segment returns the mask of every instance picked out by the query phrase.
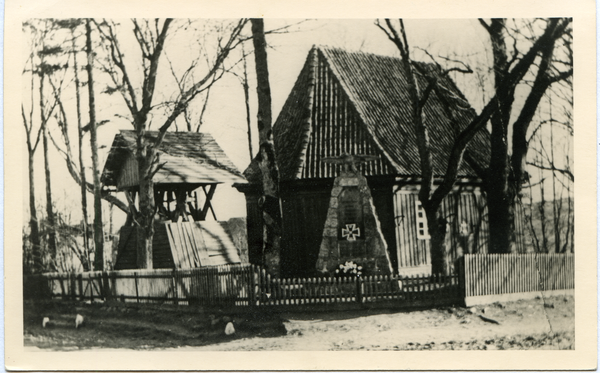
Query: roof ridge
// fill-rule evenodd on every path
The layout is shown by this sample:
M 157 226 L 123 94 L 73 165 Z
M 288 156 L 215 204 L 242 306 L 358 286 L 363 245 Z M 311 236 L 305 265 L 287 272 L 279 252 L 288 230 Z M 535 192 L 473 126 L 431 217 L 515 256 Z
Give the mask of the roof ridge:
M 318 54 L 316 50 L 311 49 L 307 58 L 305 65 L 309 63 L 308 70 L 308 83 L 306 89 L 307 89 L 308 97 L 306 105 L 309 114 L 304 122 L 306 129 L 304 137 L 305 141 L 303 141 L 302 147 L 300 150 L 300 154 L 298 163 L 296 167 L 296 178 L 300 178 L 304 169 L 303 167 L 306 163 L 307 151 L 312 131 L 312 114 L 314 98 L 314 87 L 316 79 L 315 75 L 316 73 L 315 64 L 318 58 Z
M 358 50 L 349 50 L 345 48 L 338 47 L 325 45 L 313 45 L 313 49 L 314 48 L 321 50 L 331 50 L 340 52 L 348 54 L 359 54 L 376 57 L 397 60 L 401 60 L 401 56 L 394 56 L 377 53 L 368 51 Z M 428 65 L 435 65 L 435 64 L 422 61 L 416 61 L 414 62 L 422 63 Z

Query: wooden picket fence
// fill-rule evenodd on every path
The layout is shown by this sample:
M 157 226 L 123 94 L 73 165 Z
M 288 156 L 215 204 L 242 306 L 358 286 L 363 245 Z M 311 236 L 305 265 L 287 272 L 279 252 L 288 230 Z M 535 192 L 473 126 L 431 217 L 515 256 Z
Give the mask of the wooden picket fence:
M 43 296 L 76 300 L 116 300 L 124 302 L 149 303 L 166 303 L 186 305 L 215 306 L 264 306 L 354 304 L 370 304 L 390 302 L 400 305 L 449 304 L 499 301 L 502 296 L 539 293 L 574 289 L 574 256 L 570 254 L 468 254 L 458 261 L 459 274 L 453 275 L 334 277 L 292 278 L 275 278 L 269 275 L 264 268 L 253 265 L 229 265 L 180 270 L 130 270 L 71 274 L 57 273 L 24 277 L 25 296 L 31 298 Z
M 58 273 L 39 275 L 36 281 L 41 281 L 47 289 L 46 293 L 55 298 L 78 300 L 116 300 L 124 302 L 149 303 L 163 303 L 211 306 L 273 306 L 311 304 L 354 303 L 372 303 L 384 301 L 397 301 L 456 300 L 460 298 L 459 280 L 457 276 L 412 276 L 408 277 L 386 276 L 298 278 L 283 279 L 271 277 L 264 269 L 254 265 L 232 265 L 183 270 L 131 270 L 69 274 Z
M 236 305 L 250 305 L 253 298 L 249 291 L 252 287 L 255 270 L 255 266 L 247 265 L 225 265 L 212 267 L 181 270 L 158 269 L 154 270 L 128 270 L 101 272 L 90 272 L 74 274 L 55 273 L 39 275 L 35 282 L 39 284 L 41 279 L 47 288 L 46 293 L 53 297 L 65 299 L 90 300 L 117 300 L 125 302 L 147 303 L 198 304 L 204 304 L 213 306 Z
M 261 293 L 257 304 L 274 306 L 287 305 L 321 304 L 340 303 L 371 303 L 385 301 L 425 301 L 432 300 L 441 301 L 446 300 L 451 301 L 460 299 L 460 293 L 458 276 L 412 276 L 406 277 L 390 276 L 338 277 L 291 278 L 285 279 L 273 278 L 262 269 L 257 284 Z
M 573 254 L 537 254 L 467 254 L 462 259 L 461 279 L 464 276 L 464 298 L 473 297 L 506 294 L 574 289 L 575 268 Z

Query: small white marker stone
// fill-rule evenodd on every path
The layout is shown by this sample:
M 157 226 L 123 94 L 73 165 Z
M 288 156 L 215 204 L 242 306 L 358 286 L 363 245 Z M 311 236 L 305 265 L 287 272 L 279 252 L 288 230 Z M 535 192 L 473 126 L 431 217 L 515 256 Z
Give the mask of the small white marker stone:
M 84 321 L 84 317 L 82 315 L 78 314 L 77 314 L 75 322 L 76 329 L 83 324 Z
M 231 335 L 235 333 L 235 330 L 234 326 L 232 322 L 228 322 L 225 328 L 225 334 L 227 335 Z

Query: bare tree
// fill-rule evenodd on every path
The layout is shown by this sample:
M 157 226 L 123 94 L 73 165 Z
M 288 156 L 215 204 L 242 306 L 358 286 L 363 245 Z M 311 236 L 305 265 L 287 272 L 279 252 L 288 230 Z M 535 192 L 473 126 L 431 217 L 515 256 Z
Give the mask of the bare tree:
M 434 177 L 432 159 L 432 148 L 429 137 L 430 130 L 424 117 L 424 108 L 432 92 L 437 95 L 444 104 L 450 121 L 456 121 L 453 111 L 458 107 L 450 101 L 442 91 L 442 83 L 450 71 L 472 72 L 467 66 L 446 69 L 436 68 L 437 72 L 431 73 L 419 63 L 412 61 L 404 24 L 400 18 L 395 26 L 391 20 L 385 19 L 385 26 L 377 20 L 376 24 L 396 46 L 400 52 L 404 72 L 407 78 L 410 101 L 409 101 L 411 117 L 415 129 L 421 169 L 421 180 L 419 198 L 426 214 L 429 232 L 431 239 L 430 243 L 431 247 L 432 269 L 433 273 L 443 273 L 447 271 L 445 263 L 445 235 L 446 223 L 441 215 L 440 207 L 444 198 L 450 193 L 456 180 L 465 149 L 469 142 L 485 124 L 493 111 L 492 105 L 488 104 L 479 116 L 475 117 L 471 123 L 456 137 L 449 159 L 445 176 L 438 186 L 434 189 Z M 426 84 L 423 88 L 423 80 Z
M 46 185 L 46 207 L 49 218 L 48 224 L 54 228 L 52 205 L 51 185 L 48 158 L 48 145 L 47 124 L 56 106 L 56 100 L 49 101 L 45 94 L 44 84 L 48 76 L 58 70 L 60 66 L 46 62 L 45 57 L 57 53 L 60 48 L 47 46 L 45 42 L 53 31 L 51 25 L 45 21 L 31 21 L 23 23 L 24 32 L 30 37 L 31 49 L 26 66 L 23 71 L 24 75 L 30 74 L 30 100 L 28 113 L 23 102 L 21 108 L 22 119 L 25 130 L 28 155 L 30 228 L 30 238 L 32 246 L 33 272 L 43 272 L 43 256 L 40 235 L 40 229 L 35 200 L 35 179 L 34 174 L 35 154 L 41 138 L 44 149 L 44 158 Z M 35 100 L 34 96 L 36 77 L 38 85 L 38 97 L 39 123 L 36 130 L 34 123 Z M 53 229 L 48 229 L 49 235 L 48 240 L 51 254 L 56 252 L 56 241 Z
M 537 69 L 537 76 L 544 77 L 533 88 L 516 123 L 516 133 L 513 137 L 513 143 L 517 143 L 518 151 L 513 153 L 513 164 L 523 160 L 526 152 L 522 145 L 521 136 L 523 130 L 527 131 L 532 114 L 539 103 L 539 96 L 550 84 L 570 76 L 572 69 L 552 76 L 550 65 L 554 43 L 567 33 L 570 20 L 550 20 L 542 35 L 532 40 L 530 48 L 524 54 L 515 54 L 510 61 L 507 56 L 503 20 L 493 20 L 491 26 L 481 21 L 491 36 L 494 55 L 493 69 L 496 73 L 496 84 L 494 93 L 482 110 L 456 137 L 447 163 L 446 172 L 440 184 L 434 189 L 431 159 L 432 150 L 429 140 L 429 131 L 423 118 L 423 108 L 430 94 L 434 92 L 447 109 L 453 105 L 439 87 L 440 81 L 452 70 L 464 70 L 460 68 L 452 68 L 445 70 L 438 68 L 438 74 L 432 74 L 419 67 L 419 63 L 411 61 L 404 25 L 401 19 L 395 26 L 391 20 L 385 20 L 385 26 L 379 22 L 375 23 L 399 49 L 408 82 L 410 111 L 417 136 L 417 144 L 420 157 L 422 178 L 419 195 L 420 200 L 426 213 L 431 239 L 432 271 L 439 273 L 444 271 L 444 223 L 440 215 L 439 208 L 443 200 L 450 192 L 455 182 L 463 157 L 470 158 L 465 151 L 467 145 L 479 130 L 483 129 L 489 120 L 495 121 L 498 130 L 499 124 L 509 120 L 516 87 L 532 69 Z M 488 192 L 488 207 L 490 211 L 490 228 L 496 235 L 491 237 L 492 245 L 491 252 L 506 252 L 501 247 L 508 247 L 510 241 L 497 239 L 498 225 L 508 220 L 497 217 L 499 206 L 504 200 L 504 207 L 514 209 L 514 203 L 506 199 L 497 199 L 499 185 L 507 185 L 500 182 L 509 165 L 506 152 L 504 158 L 498 156 L 498 151 L 507 145 L 507 126 L 501 136 L 492 132 L 492 163 L 487 171 L 474 166 L 486 183 L 488 190 L 493 188 L 491 196 Z M 420 87 L 418 76 L 422 76 L 427 83 Z M 454 121 L 450 110 L 446 110 L 449 120 Z M 544 63 L 536 65 L 539 56 Z M 477 165 L 473 162 L 469 162 L 473 166 Z
M 526 176 L 525 167 L 528 148 L 527 135 L 530 123 L 545 92 L 554 83 L 570 78 L 572 74 L 572 56 L 570 52 L 571 19 L 553 19 L 539 20 L 525 26 L 531 29 L 535 28 L 541 30 L 541 36 L 532 35 L 531 47 L 523 53 L 517 49 L 517 38 L 521 37 L 521 28 L 516 28 L 516 36 L 510 33 L 505 19 L 492 19 L 488 24 L 483 20 L 479 21 L 489 34 L 494 58 L 494 91 L 497 98 L 496 110 L 491 118 L 491 160 L 487 176 L 487 191 L 490 222 L 490 253 L 507 253 L 511 251 L 511 245 L 514 240 L 515 200 L 519 194 Z M 524 75 L 518 80 L 512 80 L 511 76 L 520 66 L 525 67 L 527 72 L 533 75 L 533 83 L 515 122 L 511 123 L 516 88 Z M 563 57 L 555 51 L 560 46 L 564 47 L 567 60 L 561 61 L 556 57 Z M 508 139 L 510 126 L 512 126 L 512 146 L 510 152 Z M 512 55 L 508 50 L 508 43 L 513 45 Z
M 162 142 L 167 131 L 178 117 L 188 108 L 190 102 L 206 89 L 209 84 L 220 71 L 227 56 L 240 42 L 238 37 L 247 21 L 243 19 L 235 22 L 219 36 L 216 47 L 216 55 L 204 75 L 192 84 L 183 92 L 178 92 L 177 97 L 170 102 L 156 102 L 157 79 L 164 51 L 173 22 L 173 19 L 137 20 L 133 19 L 132 30 L 141 54 L 142 86 L 136 86 L 136 81 L 131 75 L 125 59 L 125 54 L 120 45 L 117 34 L 117 25 L 104 21 L 96 23 L 104 42 L 109 56 L 102 68 L 111 79 L 114 85 L 113 90 L 120 93 L 129 111 L 129 117 L 137 137 L 135 155 L 138 167 L 139 183 L 139 219 L 135 219 L 140 227 L 142 239 L 138 240 L 138 268 L 152 268 L 152 240 L 154 233 L 154 218 L 156 210 L 154 199 L 154 190 L 152 178 L 161 166 L 160 161 L 157 156 L 157 150 Z M 157 139 L 150 139 L 147 135 L 155 109 L 161 105 L 170 109 L 159 127 Z
M 537 170 L 539 189 L 540 201 L 536 208 L 539 213 L 531 227 L 531 233 L 540 236 L 542 244 L 537 246 L 538 251 L 561 253 L 571 251 L 571 238 L 573 222 L 571 195 L 571 184 L 574 180 L 569 154 L 573 131 L 570 121 L 570 109 L 572 102 L 568 101 L 562 103 L 564 111 L 559 115 L 564 118 L 556 117 L 556 108 L 560 108 L 561 103 L 556 103 L 555 95 L 549 92 L 546 102 L 548 107 L 548 111 L 539 115 L 545 119 L 538 121 L 528 142 L 530 152 L 534 156 L 533 160 L 526 162 L 531 169 Z M 547 200 L 547 190 L 543 184 L 547 181 L 551 182 L 551 199 Z M 551 203 L 551 214 L 546 212 L 546 204 Z
M 92 47 L 92 35 L 91 20 L 87 19 L 85 23 L 86 35 L 86 52 L 87 60 L 86 69 L 87 73 L 88 99 L 89 108 L 88 112 L 89 118 L 90 138 L 90 142 L 92 157 L 92 173 L 94 197 L 94 221 L 93 225 L 95 250 L 95 269 L 100 270 L 104 270 L 104 253 L 103 248 L 104 242 L 102 217 L 101 188 L 98 154 L 97 129 L 95 99 L 93 71 L 94 69 L 94 53 Z

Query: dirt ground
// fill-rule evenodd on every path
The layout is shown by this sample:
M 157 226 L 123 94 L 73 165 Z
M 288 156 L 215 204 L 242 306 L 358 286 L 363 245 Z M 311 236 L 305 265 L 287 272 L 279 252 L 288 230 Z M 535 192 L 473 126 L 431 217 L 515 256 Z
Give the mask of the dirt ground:
M 24 343 L 29 349 L 68 350 L 107 348 L 136 349 L 182 349 L 224 351 L 303 351 L 362 350 L 519 349 L 575 349 L 574 324 L 574 301 L 572 297 L 545 298 L 545 304 L 541 299 L 479 306 L 471 308 L 451 307 L 423 310 L 404 311 L 384 309 L 324 312 L 289 312 L 259 311 L 240 313 L 205 311 L 191 307 L 88 304 L 80 302 L 63 302 L 25 303 L 24 328 Z M 235 334 L 228 336 L 223 331 L 228 321 L 235 325 Z M 84 316 L 84 325 L 75 329 L 76 314 Z M 51 320 L 45 329 L 41 327 L 44 316 Z

